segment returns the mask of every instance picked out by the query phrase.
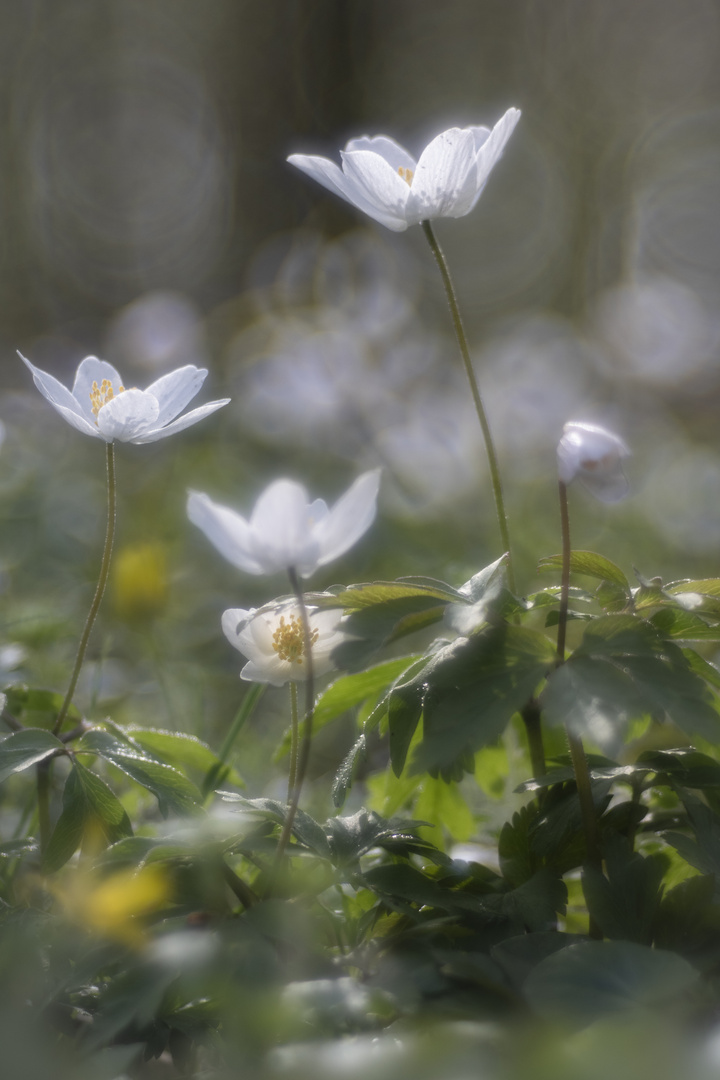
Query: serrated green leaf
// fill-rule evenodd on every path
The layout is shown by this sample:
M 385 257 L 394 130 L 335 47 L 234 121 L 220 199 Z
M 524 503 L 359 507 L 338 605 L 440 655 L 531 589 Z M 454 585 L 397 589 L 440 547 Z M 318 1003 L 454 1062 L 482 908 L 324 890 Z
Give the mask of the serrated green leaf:
M 665 592 L 675 595 L 685 593 L 697 593 L 702 595 L 720 598 L 720 578 L 711 578 L 707 579 L 702 579 L 679 581 L 668 584 L 665 588 Z
M 22 771 L 50 757 L 59 750 L 63 751 L 64 747 L 61 741 L 49 731 L 42 729 L 27 729 L 10 734 L 0 744 L 0 784 L 15 773 Z
M 555 649 L 543 634 L 522 627 L 503 624 L 465 638 L 461 638 L 437 652 L 422 671 L 413 679 L 412 687 L 420 692 L 420 702 L 423 713 L 423 739 L 415 752 L 413 770 L 441 772 L 460 760 L 473 769 L 469 756 L 499 736 L 513 715 L 521 709 L 556 662 Z
M 702 640 L 720 640 L 720 625 L 711 626 L 695 613 L 679 608 L 665 607 L 651 615 L 649 620 L 656 629 L 663 635 L 670 638 L 689 641 Z
M 343 805 L 348 792 L 352 785 L 353 774 L 358 760 L 364 759 L 366 752 L 366 734 L 361 734 L 343 760 L 334 778 L 331 790 L 333 805 L 338 808 Z
M 318 697 L 313 715 L 313 733 L 315 734 L 329 723 L 369 698 L 374 697 L 387 688 L 421 658 L 417 654 L 391 660 L 374 666 L 360 673 L 343 676 L 331 683 L 323 693 Z M 278 756 L 281 757 L 289 751 L 290 743 L 290 733 L 286 731 Z M 303 721 L 298 730 L 301 739 L 306 725 Z
M 126 730 L 131 737 L 154 756 L 169 764 L 175 764 L 205 772 L 218 763 L 218 757 L 210 747 L 194 735 L 158 729 L 152 729 L 130 726 Z
M 585 575 L 615 584 L 623 590 L 628 598 L 632 595 L 629 582 L 622 570 L 615 564 L 603 556 L 593 552 L 580 550 L 571 552 L 570 568 L 572 573 Z M 540 559 L 538 566 L 538 571 L 551 570 L 562 570 L 563 562 L 563 556 L 559 554 Z
M 91 753 L 102 757 L 156 796 L 161 813 L 165 816 L 169 813 L 185 814 L 198 811 L 202 806 L 202 795 L 196 786 L 176 769 L 132 748 L 109 733 L 94 728 L 82 737 L 76 746 L 76 753 Z
M 430 585 L 395 581 L 397 582 L 379 582 L 349 586 L 334 598 L 335 602 L 331 606 L 342 606 L 345 611 L 356 611 L 392 603 L 415 599 L 426 601 L 428 606 L 439 601 L 446 603 L 463 597 L 456 589 L 441 583 Z
M 633 851 L 625 837 L 615 834 L 605 836 L 603 845 L 606 873 L 592 866 L 583 868 L 583 889 L 590 914 L 606 938 L 635 942 L 646 945 L 652 945 L 654 924 L 662 896 L 662 882 L 665 866 L 661 856 L 643 856 Z
M 44 869 L 48 872 L 56 871 L 71 857 L 87 836 L 94 847 L 102 840 L 106 844 L 110 844 L 126 836 L 132 835 L 132 825 L 122 805 L 108 786 L 98 777 L 76 760 L 66 781 L 63 796 L 63 809 L 50 839 L 43 861 Z

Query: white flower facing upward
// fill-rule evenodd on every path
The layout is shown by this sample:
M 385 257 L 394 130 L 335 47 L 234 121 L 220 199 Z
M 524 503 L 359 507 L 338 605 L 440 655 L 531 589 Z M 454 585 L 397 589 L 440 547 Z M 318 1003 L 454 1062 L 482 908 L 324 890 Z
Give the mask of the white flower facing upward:
M 304 681 L 307 677 L 307 667 L 304 632 L 299 605 L 294 600 L 270 605 L 260 609 L 228 609 L 222 615 L 222 629 L 230 643 L 249 659 L 240 674 L 241 679 L 279 686 L 291 681 Z M 340 610 L 308 609 L 314 677 L 324 675 L 335 668 L 331 655 L 333 650 L 348 638 L 339 627 L 343 616 Z
M 110 363 L 89 356 L 79 364 L 71 391 L 51 375 L 39 369 L 23 356 L 19 354 L 31 372 L 36 386 L 57 412 L 78 431 L 109 443 L 115 440 L 137 444 L 151 443 L 185 429 L 228 403 L 230 399 L 223 399 L 201 406 L 182 416 L 178 415 L 197 393 L 208 374 L 207 370 L 187 365 L 161 377 L 144 391 L 137 388 L 125 388 L 118 372 Z
M 624 441 L 617 435 L 599 426 L 580 422 L 567 422 L 564 427 L 562 437 L 557 448 L 559 479 L 568 485 L 577 477 L 591 493 L 603 502 L 612 503 L 622 500 L 629 492 L 629 484 L 622 468 L 622 459 L 628 456 L 630 452 Z
M 293 154 L 287 160 L 339 196 L 393 231 L 404 231 L 410 225 L 441 217 L 462 217 L 473 209 L 493 168 L 498 161 L 521 115 L 518 109 L 510 108 L 491 130 L 482 126 L 448 129 L 432 140 L 416 161 L 403 147 L 387 136 L 363 137 L 350 140 L 341 155 L 342 169 L 325 157 Z
M 287 479 L 276 480 L 261 494 L 248 521 L 233 510 L 212 501 L 205 493 L 190 492 L 187 504 L 188 519 L 202 530 L 219 552 L 233 565 L 250 574 L 268 574 L 293 569 L 303 577 L 309 577 L 315 570 L 345 553 L 368 529 L 375 517 L 381 470 L 377 469 L 362 474 L 330 509 L 321 498 L 309 504 L 304 486 Z

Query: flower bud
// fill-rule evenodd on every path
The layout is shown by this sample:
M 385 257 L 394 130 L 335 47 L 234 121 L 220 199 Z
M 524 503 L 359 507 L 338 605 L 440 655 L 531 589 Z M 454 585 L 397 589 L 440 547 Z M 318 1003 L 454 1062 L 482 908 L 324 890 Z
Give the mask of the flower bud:
M 602 501 L 608 503 L 619 501 L 628 494 L 629 485 L 622 468 L 622 459 L 628 456 L 630 452 L 623 440 L 613 433 L 599 426 L 581 422 L 568 422 L 564 427 L 562 436 L 557 449 L 559 479 L 567 485 L 577 477 L 592 494 Z

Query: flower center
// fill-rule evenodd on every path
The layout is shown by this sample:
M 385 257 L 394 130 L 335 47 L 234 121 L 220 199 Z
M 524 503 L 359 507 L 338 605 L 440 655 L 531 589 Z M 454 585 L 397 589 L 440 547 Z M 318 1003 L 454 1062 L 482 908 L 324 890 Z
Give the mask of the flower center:
M 103 379 L 99 387 L 97 381 L 93 381 L 92 388 L 89 395 L 92 403 L 92 413 L 96 417 L 103 406 L 113 399 L 115 395 L 111 381 L 107 379 Z M 118 393 L 124 392 L 124 386 L 120 385 L 118 389 Z
M 301 665 L 304 659 L 305 651 L 304 633 L 301 619 L 291 614 L 286 622 L 285 616 L 281 616 L 279 624 L 273 635 L 273 648 L 281 660 Z M 320 632 L 316 629 L 311 632 L 310 639 L 312 646 L 317 642 Z
M 414 170 L 402 166 L 398 168 L 398 173 L 403 180 L 411 187 L 414 175 Z

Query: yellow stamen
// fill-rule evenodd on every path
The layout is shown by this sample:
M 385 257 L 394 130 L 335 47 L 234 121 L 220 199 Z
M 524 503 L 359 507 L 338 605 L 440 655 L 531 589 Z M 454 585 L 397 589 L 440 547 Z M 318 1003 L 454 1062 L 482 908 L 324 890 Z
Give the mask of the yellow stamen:
M 403 180 L 405 180 L 408 185 L 411 186 L 413 180 L 414 174 L 414 170 L 400 166 L 398 169 L 398 173 Z
M 290 615 L 286 624 L 285 616 L 281 616 L 278 627 L 273 634 L 273 648 L 281 660 L 302 665 L 305 653 L 305 645 L 303 628 L 301 619 L 294 615 Z M 316 629 L 311 632 L 310 639 L 312 646 L 317 642 L 320 632 Z
M 89 395 L 92 403 L 92 413 L 96 417 L 103 406 L 113 399 L 115 395 L 111 381 L 107 379 L 103 379 L 99 388 L 97 381 L 94 381 Z M 118 393 L 124 392 L 124 386 L 120 385 L 118 388 Z

